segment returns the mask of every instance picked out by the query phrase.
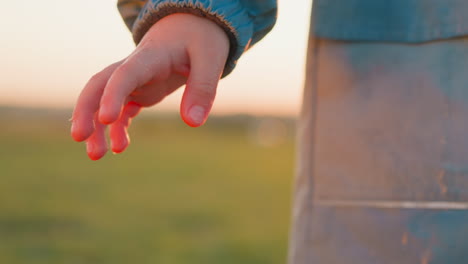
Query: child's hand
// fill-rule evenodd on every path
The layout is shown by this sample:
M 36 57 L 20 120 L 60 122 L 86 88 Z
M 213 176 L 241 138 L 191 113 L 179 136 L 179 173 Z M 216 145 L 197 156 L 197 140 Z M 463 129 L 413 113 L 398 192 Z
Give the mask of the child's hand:
M 86 141 L 88 156 L 94 160 L 100 159 L 107 151 L 105 132 L 106 126 L 110 125 L 110 136 L 112 152 L 119 153 L 124 151 L 129 142 L 127 128 L 132 118 L 137 115 L 141 107 L 149 107 L 159 102 L 182 85 L 186 85 L 180 108 L 182 118 L 188 125 L 196 127 L 202 125 L 207 118 L 215 97 L 217 84 L 222 74 L 227 58 L 229 50 L 229 41 L 225 32 L 213 22 L 207 19 L 188 14 L 174 14 L 164 18 L 158 22 L 150 29 L 132 54 L 123 60 L 109 66 L 91 78 L 80 95 L 73 114 L 71 135 L 77 141 Z

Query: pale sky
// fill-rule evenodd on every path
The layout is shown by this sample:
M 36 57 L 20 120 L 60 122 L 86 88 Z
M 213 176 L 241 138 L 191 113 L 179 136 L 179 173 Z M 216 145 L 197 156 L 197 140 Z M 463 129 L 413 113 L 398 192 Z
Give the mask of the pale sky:
M 134 48 L 131 36 L 121 19 L 116 7 L 116 0 L 40 0 L 25 0 L 23 1 L 4 1 L 0 18 L 0 105 L 21 105 L 35 107 L 72 107 L 82 87 L 92 75 L 108 65 L 127 56 Z M 231 113 L 274 114 L 293 115 L 298 113 L 301 99 L 311 0 L 280 0 L 278 21 L 273 31 L 263 40 L 241 58 L 235 72 L 220 82 L 218 93 L 213 112 L 218 114 Z M 155 110 L 177 111 L 182 91 L 179 91 L 154 108 Z

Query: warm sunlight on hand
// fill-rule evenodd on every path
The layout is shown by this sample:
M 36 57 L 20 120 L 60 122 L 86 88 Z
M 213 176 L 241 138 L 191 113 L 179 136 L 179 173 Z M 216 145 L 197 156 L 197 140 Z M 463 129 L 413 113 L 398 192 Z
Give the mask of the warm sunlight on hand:
M 189 125 L 195 127 L 202 125 L 207 118 L 212 106 L 215 97 L 217 84 L 222 74 L 227 58 L 229 50 L 229 41 L 227 35 L 219 26 L 207 19 L 188 14 L 175 14 L 166 17 L 159 21 L 150 29 L 132 54 L 123 60 L 109 66 L 91 78 L 79 96 L 72 118 L 72 137 L 77 141 L 86 141 L 88 156 L 93 160 L 97 160 L 103 157 L 108 150 L 105 133 L 106 127 L 110 126 L 111 150 L 117 154 L 125 150 L 129 143 L 127 129 L 132 118 L 138 114 L 141 108 L 155 105 L 184 84 L 186 85 L 180 108 L 182 118 Z

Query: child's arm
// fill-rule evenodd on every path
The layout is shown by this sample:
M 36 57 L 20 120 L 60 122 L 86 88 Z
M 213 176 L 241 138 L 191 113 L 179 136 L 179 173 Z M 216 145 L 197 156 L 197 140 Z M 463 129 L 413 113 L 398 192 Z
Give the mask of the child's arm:
M 216 86 L 221 76 L 226 75 L 232 70 L 238 57 L 251 42 L 256 41 L 270 29 L 263 24 L 254 25 L 255 19 L 251 19 L 237 0 L 199 1 L 150 0 L 141 11 L 143 1 L 135 0 L 119 1 L 120 7 L 134 3 L 135 10 L 139 12 L 139 18 L 134 17 L 136 12 L 127 12 L 131 17 L 125 21 L 133 25 L 134 40 L 139 43 L 135 51 L 123 60 L 111 65 L 91 78 L 79 97 L 73 116 L 72 135 L 76 141 L 86 141 L 88 156 L 94 160 L 100 159 L 107 151 L 105 128 L 109 125 L 112 152 L 123 152 L 129 143 L 127 129 L 132 118 L 137 115 L 142 106 L 152 106 L 185 83 L 186 87 L 181 104 L 181 115 L 185 122 L 192 126 L 199 126 L 204 123 L 211 109 L 216 92 Z M 212 6 L 204 6 L 205 1 Z M 219 3 L 232 4 L 225 6 Z M 130 22 L 135 18 L 137 22 Z
M 118 0 L 118 8 L 127 26 L 132 32 L 134 41 L 138 43 L 150 27 L 164 17 L 170 14 L 177 13 L 188 13 L 203 17 L 213 21 L 225 31 L 230 41 L 230 51 L 223 76 L 227 75 L 232 71 L 243 52 L 251 47 L 265 36 L 273 27 L 276 21 L 277 9 L 277 0 Z

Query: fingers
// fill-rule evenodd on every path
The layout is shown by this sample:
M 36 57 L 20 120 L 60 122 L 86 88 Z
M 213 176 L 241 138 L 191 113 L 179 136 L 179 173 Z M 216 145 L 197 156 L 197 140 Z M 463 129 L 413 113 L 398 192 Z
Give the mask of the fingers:
M 95 127 L 94 131 L 90 137 L 86 140 L 87 153 L 90 159 L 94 160 L 98 160 L 104 156 L 106 154 L 107 150 L 107 144 L 105 136 L 105 133 L 106 125 L 100 123 L 97 119 L 98 114 L 96 113 L 95 115 L 94 126 Z
M 127 147 L 129 142 L 128 138 L 127 129 L 131 119 L 132 118 L 137 115 L 141 108 L 138 104 L 131 102 L 125 107 L 124 112 L 122 116 L 118 121 L 111 125 L 111 132 L 112 148 L 113 152 L 118 153 L 122 152 Z M 107 125 L 103 124 L 98 121 L 98 113 L 95 114 L 94 125 L 95 129 L 91 135 L 86 141 L 87 154 L 91 160 L 98 160 L 102 158 L 106 153 L 108 149 L 106 139 L 105 132 Z
M 223 71 L 226 60 L 227 53 L 226 51 L 226 56 L 213 56 L 208 50 L 200 51 L 190 53 L 191 66 L 191 70 L 185 91 L 182 99 L 181 110 L 182 119 L 190 126 L 197 127 L 205 123 L 213 104 L 215 98 L 217 85 Z
M 150 106 L 159 102 L 186 82 L 186 77 L 179 75 L 173 75 L 163 82 L 154 82 L 138 88 L 131 93 L 129 97 L 131 102 L 128 103 L 123 109 L 119 119 L 110 125 L 110 130 L 111 148 L 114 153 L 121 153 L 127 148 L 130 142 L 129 136 L 127 130 L 133 117 L 137 115 L 143 106 Z
M 162 50 L 155 54 L 154 49 L 148 51 L 143 48 L 132 55 L 121 65 L 117 68 L 109 79 L 101 99 L 99 113 L 100 111 L 99 119 L 101 123 L 110 124 L 119 119 L 126 100 L 133 90 L 151 81 L 167 78 L 170 73 L 171 65 L 169 57 Z
M 87 139 L 94 131 L 94 124 L 93 120 L 95 114 L 98 110 L 102 94 L 108 80 L 112 73 L 121 63 L 120 61 L 109 66 L 102 71 L 91 78 L 88 82 L 78 98 L 76 106 L 73 113 L 71 134 L 74 140 L 79 142 Z
M 138 103 L 130 102 L 125 106 L 119 119 L 115 122 L 110 125 L 110 130 L 111 148 L 114 153 L 120 153 L 124 151 L 127 147 L 129 143 L 129 138 L 127 130 L 132 118 L 136 116 L 140 111 L 141 107 Z

